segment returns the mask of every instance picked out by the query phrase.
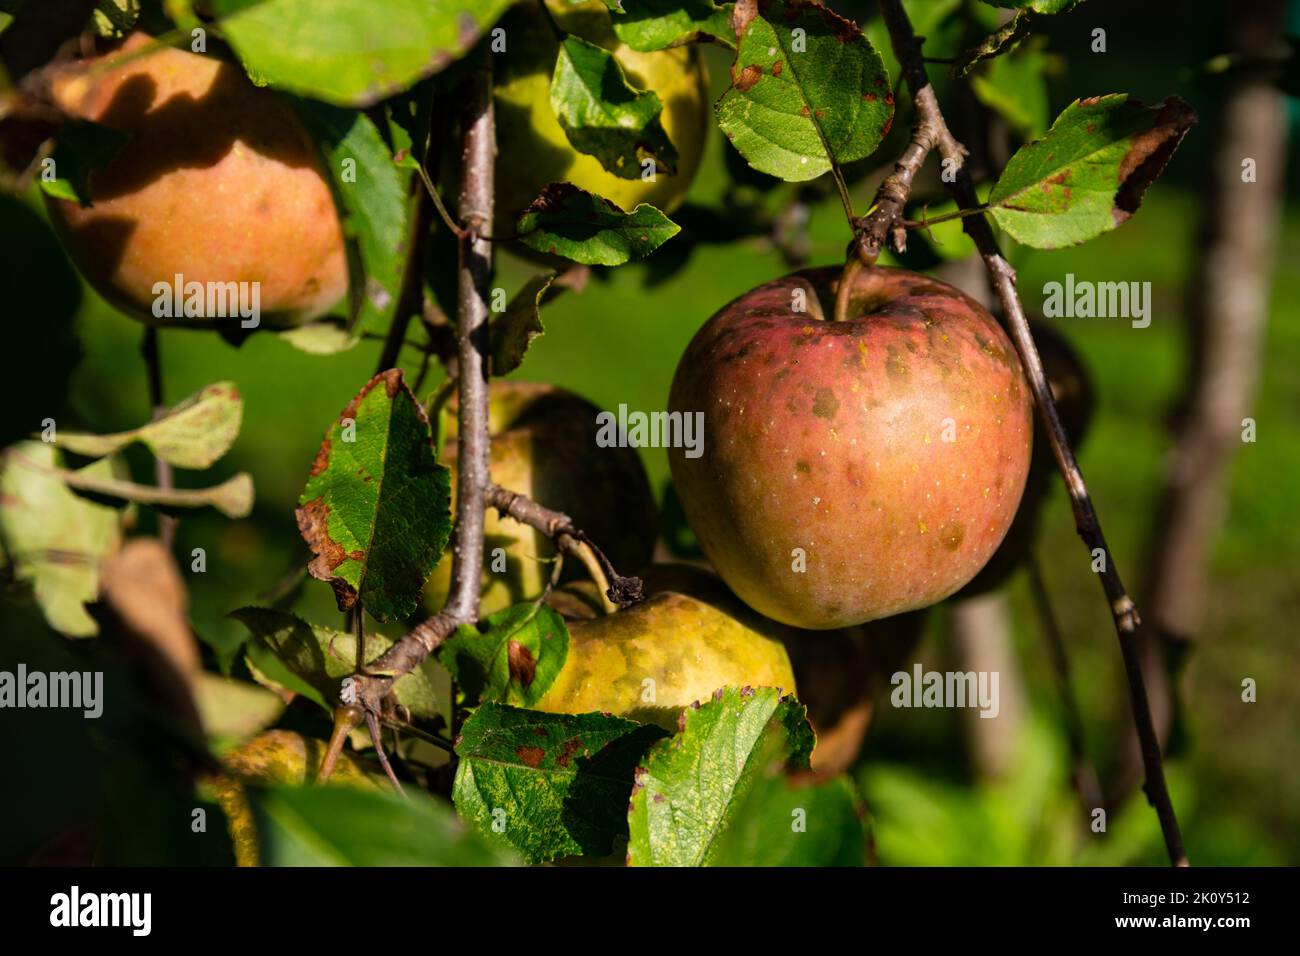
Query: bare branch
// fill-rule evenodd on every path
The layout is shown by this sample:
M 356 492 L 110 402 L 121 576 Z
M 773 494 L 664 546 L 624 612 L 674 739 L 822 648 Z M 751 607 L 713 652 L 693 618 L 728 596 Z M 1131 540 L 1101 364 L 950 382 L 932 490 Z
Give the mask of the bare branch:
M 963 227 L 978 249 L 1002 306 L 1004 318 L 1021 359 L 1039 414 L 1070 496 L 1077 530 L 1092 555 L 1101 554 L 1102 568 L 1098 574 L 1109 603 L 1124 662 L 1131 704 L 1138 732 L 1146 781 L 1144 789 L 1158 816 L 1171 864 L 1184 867 L 1188 863 L 1175 813 L 1166 786 L 1159 743 L 1153 725 L 1139 661 L 1139 614 L 1119 575 L 1085 483 L 1059 417 L 1016 287 L 1016 274 L 1001 253 L 986 217 L 973 215 L 963 220 Z M 925 71 L 919 44 L 900 0 L 881 0 L 880 7 L 898 60 L 911 91 L 918 122 L 931 128 L 937 147 L 951 177 L 949 188 L 960 209 L 974 209 L 980 204 L 964 164 L 966 151 L 949 131 Z
M 460 625 L 478 620 L 484 541 L 484 494 L 490 483 L 489 470 L 487 327 L 493 247 L 481 234 L 492 224 L 495 138 L 490 57 L 482 57 L 463 83 L 462 144 L 463 162 L 458 211 L 465 232 L 459 241 L 459 314 L 456 332 L 459 430 L 457 509 L 450 596 L 443 610 L 417 626 L 347 683 L 346 691 L 365 711 L 368 723 L 383 716 L 383 701 L 398 678 L 414 669 Z

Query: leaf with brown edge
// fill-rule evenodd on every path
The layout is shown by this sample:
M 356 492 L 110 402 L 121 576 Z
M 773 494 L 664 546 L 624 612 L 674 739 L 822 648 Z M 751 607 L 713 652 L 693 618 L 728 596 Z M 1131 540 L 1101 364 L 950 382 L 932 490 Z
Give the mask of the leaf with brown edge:
M 1054 248 L 1084 242 L 1125 222 L 1138 209 L 1145 191 L 1163 169 L 1196 117 L 1189 105 L 1178 97 L 1169 97 L 1157 107 L 1148 107 L 1124 93 L 1080 99 L 1065 109 L 1043 137 L 1023 146 L 1012 157 L 989 196 L 989 214 L 1017 241 L 1038 248 Z
M 324 438 L 314 460 L 296 514 L 299 529 L 315 555 L 309 566 L 311 575 L 332 585 L 340 610 L 349 610 L 360 602 L 371 615 L 382 621 L 405 617 L 415 610 L 422 587 L 444 551 L 451 530 L 449 469 L 437 462 L 428 417 L 403 380 L 401 369 L 391 369 L 373 377 L 351 401 Z

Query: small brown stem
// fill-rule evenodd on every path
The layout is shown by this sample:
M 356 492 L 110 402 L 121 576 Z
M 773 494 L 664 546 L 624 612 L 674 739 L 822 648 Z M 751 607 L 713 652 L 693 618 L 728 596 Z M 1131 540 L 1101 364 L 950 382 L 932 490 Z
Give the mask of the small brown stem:
M 958 219 L 962 219 L 985 212 L 988 208 L 987 204 L 982 204 L 970 209 L 961 209 L 934 217 L 921 220 L 915 220 L 901 219 L 902 224 L 908 229 L 927 229 L 934 225 Z
M 839 278 L 833 315 L 833 321 L 841 322 L 851 318 L 848 314 L 851 302 L 852 294 L 858 275 L 864 267 L 864 262 L 857 250 L 857 243 L 851 245 L 845 265 Z
M 385 751 L 382 736 L 382 731 L 377 715 L 368 709 L 364 711 L 365 721 L 378 759 L 383 769 L 397 792 L 405 797 L 405 792 L 392 767 Z
M 394 309 L 384 345 L 377 363 L 376 374 L 397 366 L 400 360 L 401 348 L 406 344 L 406 334 L 412 316 L 421 311 L 424 285 L 422 265 L 426 237 L 429 231 L 429 205 L 422 192 L 416 190 L 407 202 L 411 211 L 410 224 L 406 239 L 408 252 L 398 301 Z
M 345 704 L 334 709 L 334 727 L 317 775 L 317 782 L 326 783 L 331 776 L 348 735 L 362 722 L 363 716 L 361 709 L 353 705 Z
M 1085 483 L 1060 419 L 1016 287 L 1016 274 L 1002 254 L 985 216 L 970 216 L 962 225 L 978 249 L 1002 306 L 1004 318 L 1017 349 L 1047 435 L 1071 500 L 1077 530 L 1091 554 L 1103 557 L 1099 579 L 1108 600 L 1125 667 L 1131 705 L 1139 737 L 1148 799 L 1157 813 L 1171 865 L 1188 866 L 1177 818 L 1165 782 L 1161 753 L 1153 722 L 1139 661 L 1140 616 L 1118 573 Z M 880 7 L 898 60 L 910 88 L 919 123 L 930 126 L 936 134 L 936 144 L 952 176 L 948 186 L 960 209 L 974 209 L 979 203 L 964 164 L 966 150 L 949 131 L 921 61 L 919 45 L 901 0 L 881 0 Z
M 487 506 L 496 508 L 500 514 L 539 530 L 556 542 L 557 546 L 578 558 L 590 572 L 599 571 L 602 575 L 592 574 L 594 580 L 601 589 L 603 597 L 613 604 L 613 609 L 637 603 L 644 598 L 641 578 L 619 574 L 607 557 L 585 532 L 575 527 L 570 517 L 563 513 L 549 509 L 522 495 L 493 484 L 488 487 L 485 498 Z
M 352 610 L 352 627 L 355 644 L 355 667 L 358 674 L 365 671 L 365 639 L 364 608 L 358 603 Z

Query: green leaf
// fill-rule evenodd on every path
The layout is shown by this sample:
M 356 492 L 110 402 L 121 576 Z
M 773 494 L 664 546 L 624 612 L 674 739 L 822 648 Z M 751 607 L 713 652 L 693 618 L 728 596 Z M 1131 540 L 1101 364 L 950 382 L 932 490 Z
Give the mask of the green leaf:
M 291 613 L 256 607 L 244 607 L 230 613 L 229 617 L 245 625 L 256 641 L 272 653 L 295 675 L 320 694 L 328 709 L 339 704 L 339 690 L 342 679 L 355 673 L 356 641 L 353 634 L 309 624 Z M 439 713 L 435 692 L 436 664 L 429 658 L 420 667 L 398 679 L 393 686 L 394 697 L 416 717 L 431 718 Z M 367 633 L 365 641 L 365 661 L 373 660 L 392 646 L 393 640 L 376 633 Z
M 15 578 L 30 585 L 47 621 L 53 629 L 71 637 L 89 637 L 98 633 L 97 624 L 84 607 L 98 598 L 101 563 L 121 545 L 121 516 L 116 509 L 92 502 L 73 493 L 57 475 L 61 457 L 54 445 L 41 442 L 24 442 L 6 451 L 0 463 L 0 541 L 4 549 L 3 557 Z M 113 476 L 115 464 L 107 459 L 89 465 L 80 473 L 93 477 Z
M 86 120 L 74 119 L 64 124 L 59 130 L 52 158 L 54 179 L 46 179 L 43 174 L 39 179 L 42 189 L 51 197 L 77 202 L 83 207 L 90 207 L 93 203 L 89 178 L 93 171 L 109 164 L 129 139 L 129 134 Z
M 775 767 L 793 771 L 807 770 L 815 739 L 804 707 L 791 697 L 780 697 L 777 688 L 728 688 L 717 691 L 712 701 L 684 710 L 679 735 L 654 745 L 638 770 L 628 813 L 630 841 L 628 851 L 629 866 L 697 866 L 714 864 L 722 834 L 734 821 L 753 787 Z
M 309 334 L 301 330 L 288 339 L 300 348 L 342 351 L 360 331 L 386 330 L 400 301 L 400 292 L 407 263 L 410 222 L 410 184 L 414 166 L 396 161 L 376 126 L 366 114 L 303 100 L 294 100 L 295 109 L 322 151 L 325 168 L 329 170 L 336 209 L 340 211 L 348 248 L 350 314 L 346 337 Z
M 720 127 L 744 158 L 757 170 L 790 181 L 808 181 L 828 171 L 833 163 L 844 164 L 869 156 L 892 125 L 894 108 L 889 78 L 879 54 L 854 23 L 809 0 L 775 0 L 763 4 L 759 14 L 755 0 L 742 0 L 734 16 L 740 39 L 730 87 L 715 106 Z
M 1177 97 L 1169 97 L 1157 108 L 1149 108 L 1124 93 L 1077 100 L 1059 116 L 1045 136 L 1020 148 L 1011 158 L 989 196 L 990 211 L 997 223 L 1019 242 L 1038 248 L 1054 248 L 1083 242 L 1119 226 L 1137 210 L 1147 187 L 1160 173 L 1196 117 L 1189 106 Z
M 667 174 L 675 175 L 678 155 L 661 123 L 662 103 L 654 92 L 637 90 L 629 84 L 619 63 L 609 51 L 570 35 L 561 43 L 550 89 L 550 103 L 560 125 L 574 148 L 597 158 L 605 169 L 621 179 L 639 179 L 643 174 L 643 163 L 648 161 Z
M 505 311 L 493 317 L 491 327 L 491 343 L 492 375 L 505 376 L 519 367 L 532 341 L 545 332 L 540 316 L 540 308 L 557 275 L 554 271 L 538 274 L 529 279 L 509 303 Z
M 239 433 L 243 409 L 242 398 L 233 382 L 221 382 L 208 386 L 174 406 L 159 418 L 136 429 L 108 435 L 61 431 L 56 439 L 60 446 L 77 454 L 94 457 L 113 454 L 137 441 L 143 442 L 155 456 L 177 467 L 198 469 L 207 468 L 227 452 Z
M 611 853 L 615 839 L 627 833 L 626 809 L 635 766 L 651 743 L 665 735 L 661 729 L 602 714 L 565 715 L 541 713 L 490 703 L 480 706 L 464 726 L 456 750 L 459 760 L 452 796 L 459 814 L 486 836 L 515 847 L 532 863 L 578 854 L 599 856 Z
M 103 37 L 122 37 L 134 28 L 140 16 L 139 0 L 102 0 L 97 5 L 92 21 L 97 35 Z
M 296 512 L 299 529 L 316 556 L 308 568 L 313 576 L 332 585 L 340 610 L 349 610 L 359 602 L 377 619 L 403 618 L 414 611 L 422 588 L 442 554 L 451 530 L 449 470 L 436 461 L 427 415 L 403 381 L 400 368 L 376 374 L 352 400 L 328 432 L 318 452 Z
M 1057 14 L 1068 11 L 1083 0 L 985 0 L 989 5 L 1006 9 L 1025 9 L 1042 14 Z
M 610 1 L 614 31 L 620 40 L 634 50 L 645 52 L 660 50 L 693 42 L 708 41 L 734 48 L 735 35 L 731 27 L 731 14 L 735 4 L 716 5 L 710 0 L 622 0 L 622 12 L 618 12 Z
M 655 207 L 644 203 L 637 205 L 629 214 L 608 200 L 580 189 L 568 183 L 550 183 L 521 215 L 517 224 L 520 241 L 536 251 L 558 255 L 588 265 L 619 265 L 648 255 L 679 232 L 680 228 Z
M 971 77 L 971 88 L 979 100 L 1000 114 L 1021 137 L 1027 139 L 1042 135 L 1048 125 L 1049 111 L 1048 93 L 1045 74 L 1049 59 L 1039 44 L 1032 42 L 1021 45 L 1014 53 L 993 58 L 985 69 Z
M 529 601 L 492 613 L 485 621 L 485 631 L 469 624 L 462 626 L 440 647 L 439 660 L 450 671 L 471 702 L 490 701 L 507 703 L 525 707 L 535 707 L 548 690 L 567 659 L 570 635 L 562 617 L 548 606 Z
M 719 836 L 710 855 L 711 866 L 866 866 L 868 837 L 864 807 L 850 779 L 844 774 L 822 779 L 811 773 L 787 774 L 769 771 L 761 775 L 743 799 L 739 801 L 728 825 Z
M 280 338 L 301 351 L 315 355 L 330 355 L 349 350 L 361 342 L 360 336 L 337 323 L 321 321 L 277 332 Z
M 515 864 L 511 857 L 467 829 L 445 805 L 418 793 L 399 794 L 346 787 L 296 787 L 276 786 L 251 792 L 261 864 L 272 866 L 502 866 Z
M 249 70 L 274 86 L 337 105 L 367 107 L 444 68 L 466 54 L 513 0 L 386 0 L 380 5 L 371 0 L 214 0 L 221 31 Z

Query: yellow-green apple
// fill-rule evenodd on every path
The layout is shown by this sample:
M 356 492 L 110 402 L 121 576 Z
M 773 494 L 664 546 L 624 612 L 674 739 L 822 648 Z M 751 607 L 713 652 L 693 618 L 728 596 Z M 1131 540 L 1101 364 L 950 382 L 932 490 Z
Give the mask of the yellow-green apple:
M 567 182 L 606 198 L 627 211 L 644 202 L 671 213 L 682 201 L 699 165 L 710 117 L 707 84 L 702 58 L 693 44 L 655 52 L 637 52 L 619 41 L 613 30 L 607 7 L 597 0 L 577 4 L 547 0 L 547 8 L 559 29 L 612 52 L 632 87 L 654 91 L 664 105 L 660 122 L 679 155 L 675 171 L 656 170 L 653 180 L 643 178 L 639 169 L 634 178 L 624 178 L 607 171 L 596 157 L 579 152 L 571 145 L 552 108 L 549 96 L 560 40 L 538 1 L 528 0 L 512 7 L 499 23 L 506 36 L 506 53 L 497 60 L 494 91 L 498 154 L 495 181 L 496 235 L 512 234 L 515 220 L 549 182 Z
M 672 382 L 669 410 L 703 416 L 703 452 L 692 458 L 684 449 L 669 449 L 673 480 L 688 521 L 713 566 L 740 598 L 764 615 L 802 628 L 829 629 L 858 624 L 931 605 L 956 591 L 976 574 L 997 548 L 1014 518 L 1028 472 L 1032 435 L 1031 396 L 1014 348 L 995 320 L 980 304 L 950 285 L 911 271 L 871 267 L 858 271 L 842 320 L 832 317 L 841 269 L 812 269 L 769 282 L 727 304 L 703 325 L 686 349 Z
M 647 600 L 612 614 L 571 621 L 567 662 L 536 709 L 563 713 L 607 712 L 676 729 L 679 712 L 693 703 L 706 701 L 720 687 L 773 686 L 794 694 L 795 680 L 782 636 L 789 629 L 761 617 L 735 598 L 713 574 L 683 565 L 653 565 L 644 572 Z

